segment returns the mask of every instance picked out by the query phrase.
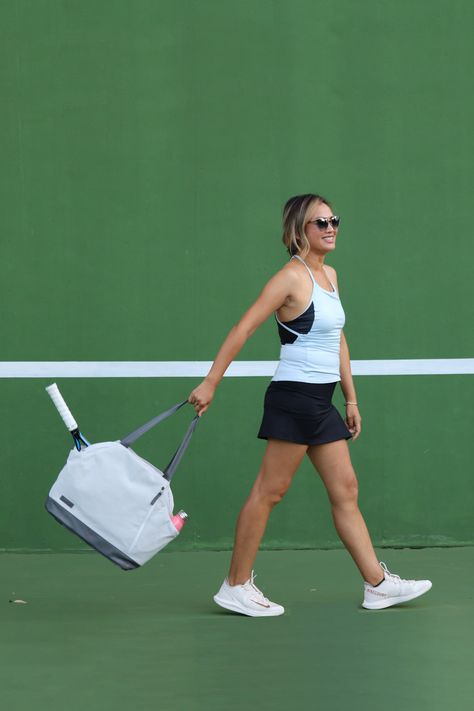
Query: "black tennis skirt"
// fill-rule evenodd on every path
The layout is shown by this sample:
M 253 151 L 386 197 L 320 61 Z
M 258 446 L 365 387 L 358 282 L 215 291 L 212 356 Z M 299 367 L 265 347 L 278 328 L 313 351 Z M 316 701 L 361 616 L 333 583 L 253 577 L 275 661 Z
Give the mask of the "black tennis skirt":
M 263 439 L 273 438 L 303 444 L 321 444 L 343 439 L 348 439 L 353 437 L 340 414 L 332 403 L 332 396 L 337 382 L 327 383 L 308 383 L 293 381 L 271 381 L 265 393 L 263 418 L 257 437 Z

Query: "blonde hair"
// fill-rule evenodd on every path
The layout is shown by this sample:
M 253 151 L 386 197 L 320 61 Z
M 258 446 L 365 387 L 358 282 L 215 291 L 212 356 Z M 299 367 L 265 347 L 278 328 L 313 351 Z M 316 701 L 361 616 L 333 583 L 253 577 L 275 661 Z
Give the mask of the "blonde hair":
M 310 251 L 310 246 L 304 230 L 310 208 L 317 203 L 322 203 L 327 205 L 331 210 L 333 209 L 328 200 L 321 196 L 316 194 L 306 194 L 292 197 L 285 204 L 283 211 L 283 233 L 282 240 L 288 252 L 291 256 L 297 254 L 304 259 Z

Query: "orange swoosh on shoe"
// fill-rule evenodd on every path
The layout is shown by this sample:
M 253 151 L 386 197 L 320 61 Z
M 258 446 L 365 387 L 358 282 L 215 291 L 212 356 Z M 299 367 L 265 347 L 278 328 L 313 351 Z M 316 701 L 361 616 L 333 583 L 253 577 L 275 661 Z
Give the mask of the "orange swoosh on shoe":
M 252 599 L 252 601 L 259 605 L 263 606 L 262 607 L 268 608 L 271 606 L 268 604 L 261 603 L 257 601 Z

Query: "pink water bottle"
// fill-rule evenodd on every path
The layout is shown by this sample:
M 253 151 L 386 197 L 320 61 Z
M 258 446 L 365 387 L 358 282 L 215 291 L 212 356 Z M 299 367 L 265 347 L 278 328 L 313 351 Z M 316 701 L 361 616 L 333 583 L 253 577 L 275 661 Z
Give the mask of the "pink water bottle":
M 179 533 L 185 524 L 188 517 L 188 514 L 182 510 L 179 511 L 179 512 L 171 517 L 171 521 Z

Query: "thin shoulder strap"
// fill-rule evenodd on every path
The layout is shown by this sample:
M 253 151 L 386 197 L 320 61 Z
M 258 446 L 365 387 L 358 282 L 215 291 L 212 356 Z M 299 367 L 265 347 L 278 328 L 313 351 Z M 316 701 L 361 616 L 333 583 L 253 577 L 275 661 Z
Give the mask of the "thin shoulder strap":
M 168 410 L 160 414 L 125 437 L 120 441 L 123 446 L 128 447 L 144 434 L 162 421 L 176 412 L 180 408 L 189 401 L 185 400 L 175 405 Z M 188 428 L 181 443 L 167 466 L 163 472 L 164 478 L 170 482 L 180 462 L 198 422 L 200 417 L 196 414 Z
M 291 259 L 292 258 L 296 257 L 298 259 L 304 264 L 308 271 L 313 282 L 313 284 L 316 283 L 315 279 L 310 269 L 306 263 L 300 256 L 295 254 L 296 255 L 292 255 Z
M 334 291 L 334 293 L 338 294 L 337 290 L 335 286 L 331 280 L 327 271 L 323 264 L 323 268 L 328 279 L 328 280 L 332 287 Z

